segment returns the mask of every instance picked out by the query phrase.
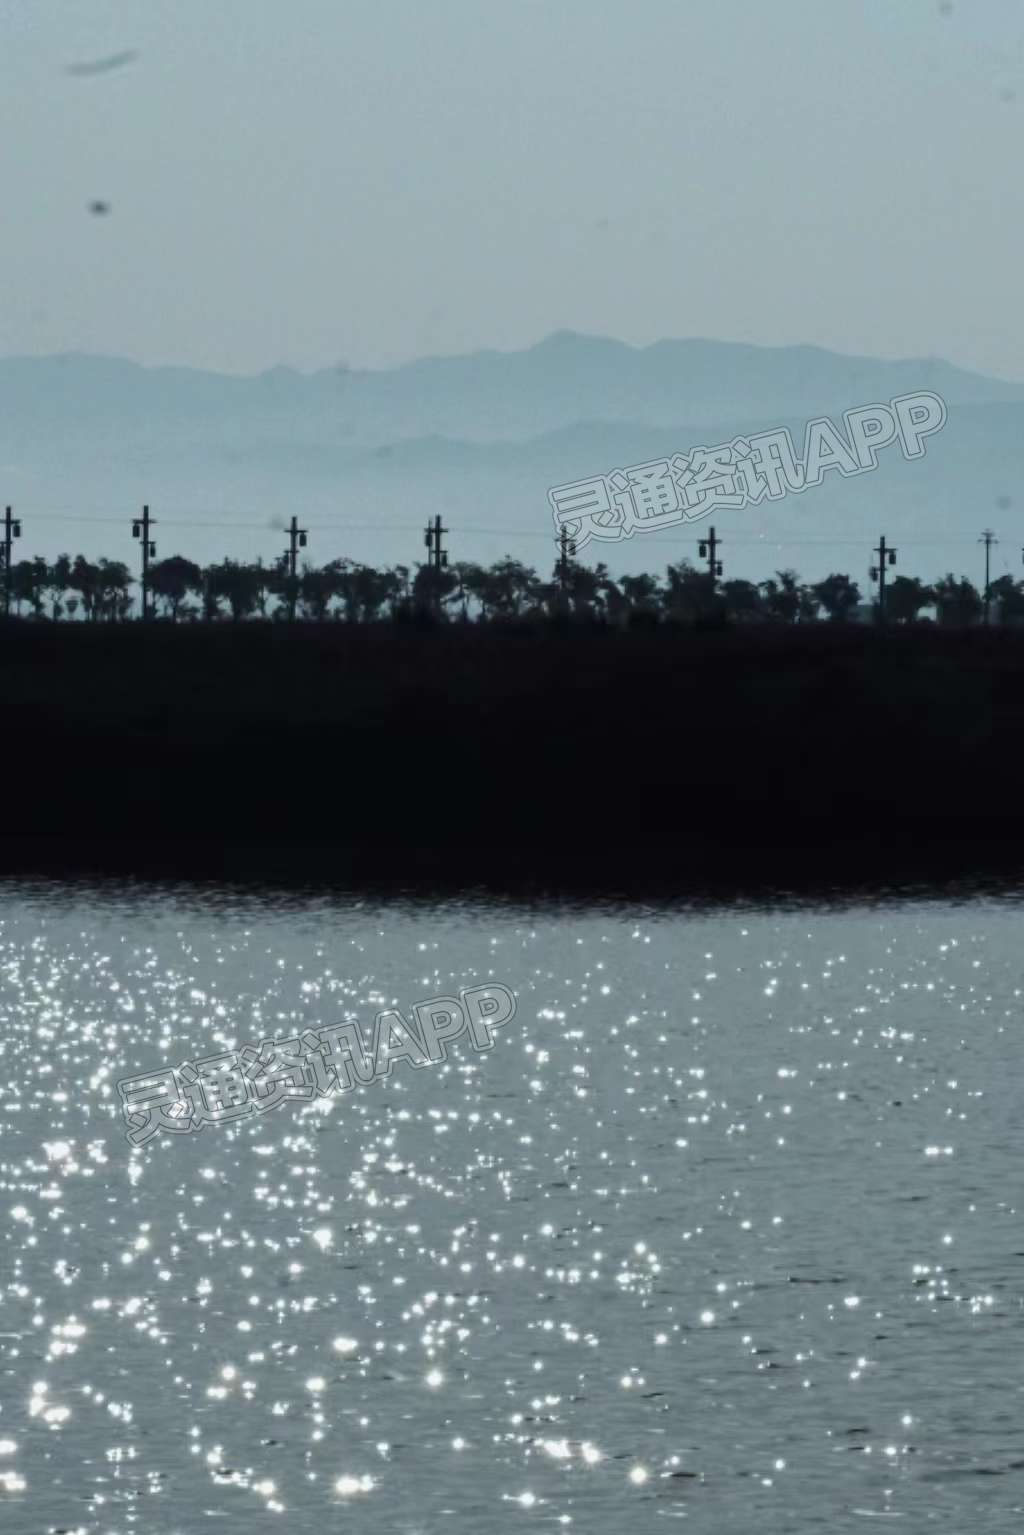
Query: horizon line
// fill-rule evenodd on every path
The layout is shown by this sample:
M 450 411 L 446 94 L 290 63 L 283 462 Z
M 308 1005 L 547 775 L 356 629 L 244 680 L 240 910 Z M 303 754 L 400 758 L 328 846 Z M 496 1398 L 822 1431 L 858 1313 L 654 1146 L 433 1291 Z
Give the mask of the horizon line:
M 851 362 L 871 363 L 887 366 L 902 364 L 948 367 L 966 375 L 1010 386 L 1024 386 L 1024 376 L 1017 378 L 1004 377 L 957 363 L 937 354 L 880 356 L 872 353 L 848 352 L 810 342 L 768 343 L 693 335 L 661 337 L 648 343 L 633 343 L 613 336 L 564 328 L 551 331 L 529 345 L 513 348 L 484 347 L 446 353 L 429 353 L 379 367 L 355 367 L 340 359 L 337 363 L 305 369 L 280 362 L 255 371 L 238 372 L 188 363 L 143 361 L 120 353 L 95 352 L 78 348 L 33 353 L 25 352 L 0 353 L 0 364 L 80 361 L 121 364 L 150 373 L 182 373 L 249 382 L 279 375 L 309 380 L 333 373 L 358 377 L 376 377 L 434 365 L 487 359 L 510 359 L 568 343 L 606 347 L 639 355 L 671 347 L 710 347 L 757 352 L 812 353 Z

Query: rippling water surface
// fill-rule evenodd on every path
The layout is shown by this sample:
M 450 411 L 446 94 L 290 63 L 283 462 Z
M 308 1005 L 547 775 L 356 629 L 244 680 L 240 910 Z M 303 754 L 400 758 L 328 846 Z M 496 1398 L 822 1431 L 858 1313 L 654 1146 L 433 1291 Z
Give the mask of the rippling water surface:
M 1023 909 L 1011 899 L 804 910 L 604 911 L 283 901 L 215 892 L 0 887 L 0 1530 L 195 1532 L 216 1516 L 231 1530 L 278 1519 L 301 1531 L 496 1532 L 558 1527 L 611 1535 L 679 1520 L 716 1535 L 856 1529 L 869 1519 L 903 1520 L 903 1529 L 1018 1530 L 1024 1508 L 1022 1054 Z M 258 1041 L 410 1004 L 490 979 L 512 987 L 520 1004 L 488 1054 L 454 1044 L 447 1064 L 393 1073 L 353 1092 L 131 1147 L 120 1114 L 117 1079 Z

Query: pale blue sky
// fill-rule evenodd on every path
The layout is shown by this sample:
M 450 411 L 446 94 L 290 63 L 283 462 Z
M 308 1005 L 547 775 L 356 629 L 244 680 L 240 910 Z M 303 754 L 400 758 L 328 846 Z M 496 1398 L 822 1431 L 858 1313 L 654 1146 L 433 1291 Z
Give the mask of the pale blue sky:
M 0 354 L 85 350 L 248 373 L 272 366 L 385 366 L 423 354 L 526 347 L 555 329 L 571 328 L 643 344 L 664 336 L 702 336 L 770 344 L 805 342 L 879 356 L 937 355 L 998 375 L 1024 380 L 1022 141 L 1024 134 L 1024 12 L 1017 0 L 820 0 L 133 0 L 0 0 L 0 163 L 3 169 Z M 132 48 L 142 56 L 127 69 L 90 79 L 68 76 L 67 64 Z M 110 217 L 90 216 L 91 199 L 110 200 Z

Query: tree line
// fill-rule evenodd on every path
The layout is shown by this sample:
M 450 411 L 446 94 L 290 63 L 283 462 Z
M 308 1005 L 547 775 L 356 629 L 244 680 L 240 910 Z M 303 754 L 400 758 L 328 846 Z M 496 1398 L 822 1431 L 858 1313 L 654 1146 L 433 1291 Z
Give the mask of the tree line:
M 664 577 L 645 573 L 613 577 L 603 563 L 588 567 L 574 560 L 560 561 L 547 581 L 534 568 L 508 556 L 486 566 L 464 560 L 439 569 L 433 565 L 375 567 L 340 557 L 319 567 L 308 563 L 292 576 L 286 565 L 226 560 L 203 567 L 177 554 L 149 564 L 146 607 L 150 617 L 172 623 L 291 619 L 364 623 L 428 616 L 462 622 L 570 617 L 609 622 L 708 621 L 797 623 L 854 621 L 866 612 L 859 586 L 848 574 L 834 573 L 815 583 L 804 583 L 793 569 L 778 570 L 766 580 L 717 579 L 684 559 L 666 567 Z M 1 574 L 11 616 L 53 621 L 122 622 L 138 615 L 137 580 L 124 562 L 60 554 L 52 563 L 40 558 L 17 561 Z M 978 623 L 986 616 L 986 596 L 965 577 L 949 573 L 929 584 L 914 576 L 892 576 L 885 585 L 884 618 L 900 625 L 928 620 L 957 627 Z M 990 584 L 991 617 L 1007 623 L 1024 620 L 1024 585 L 1006 574 Z

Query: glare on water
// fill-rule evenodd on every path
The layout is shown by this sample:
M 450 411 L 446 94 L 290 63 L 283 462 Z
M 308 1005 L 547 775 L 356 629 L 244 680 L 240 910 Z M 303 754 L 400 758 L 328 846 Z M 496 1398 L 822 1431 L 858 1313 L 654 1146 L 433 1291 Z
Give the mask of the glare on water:
M 281 1516 L 303 1532 L 345 1515 L 365 1531 L 504 1531 L 539 1523 L 613 1535 L 667 1516 L 713 1531 L 854 1529 L 870 1516 L 904 1518 L 906 1528 L 1017 1529 L 1024 1488 L 1015 1347 L 1022 1316 L 1018 1105 L 1022 1088 L 1020 910 L 1011 900 L 835 909 L 593 910 L 394 905 L 6 886 L 0 894 L 0 1527 L 5 1531 L 194 1531 L 206 1517 Z M 353 1091 L 131 1146 L 120 1111 L 119 1079 L 396 1008 L 492 980 L 514 989 L 519 1009 L 487 1051 L 456 1040 L 443 1061 L 415 1071 L 405 1064 Z

